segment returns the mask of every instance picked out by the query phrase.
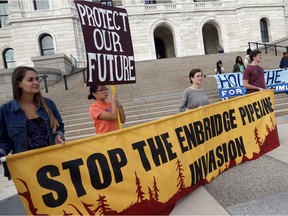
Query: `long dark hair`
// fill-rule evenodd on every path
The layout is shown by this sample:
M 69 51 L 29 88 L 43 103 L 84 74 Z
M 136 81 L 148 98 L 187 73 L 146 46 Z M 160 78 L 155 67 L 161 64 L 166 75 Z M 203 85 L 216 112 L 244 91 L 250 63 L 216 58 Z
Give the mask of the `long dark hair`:
M 222 72 L 220 65 L 221 63 L 222 65 L 222 61 L 220 60 L 216 62 L 216 67 L 218 75 L 219 74 L 223 73 Z
M 95 101 L 96 99 L 93 94 L 94 93 L 96 93 L 98 89 L 98 86 L 96 85 L 92 86 L 91 85 L 89 90 L 90 92 L 88 96 L 87 95 L 88 100 L 94 99 Z
M 12 74 L 12 79 L 13 97 L 14 99 L 19 101 L 22 95 L 22 90 L 19 86 L 19 83 L 21 83 L 23 79 L 24 78 L 27 71 L 34 71 L 36 73 L 38 72 L 34 69 L 29 67 L 24 66 L 20 66 L 16 68 L 15 68 Z
M 24 78 L 27 71 L 33 71 L 37 74 L 39 73 L 33 68 L 25 66 L 20 66 L 16 68 L 15 68 L 12 74 L 12 82 L 13 94 L 13 98 L 19 102 L 22 96 L 22 90 L 19 86 L 19 83 L 22 82 L 23 78 Z M 37 94 L 36 92 L 34 96 L 34 100 L 35 104 L 38 100 L 40 103 L 40 104 L 47 113 L 50 120 L 50 124 L 53 131 L 54 132 L 56 132 L 56 130 L 59 126 L 58 120 L 56 119 L 54 115 L 49 108 L 46 103 L 40 91 Z
M 243 61 L 241 56 L 237 56 L 235 61 L 236 65 L 238 62 L 240 65 L 244 65 Z

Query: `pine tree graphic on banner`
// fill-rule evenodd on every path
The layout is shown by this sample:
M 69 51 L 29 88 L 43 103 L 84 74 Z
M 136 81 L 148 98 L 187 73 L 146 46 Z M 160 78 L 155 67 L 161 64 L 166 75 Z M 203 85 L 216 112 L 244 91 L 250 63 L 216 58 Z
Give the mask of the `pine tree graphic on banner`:
M 141 201 L 140 202 L 144 200 L 144 194 L 146 194 L 142 191 L 142 187 L 140 181 L 140 180 L 137 175 L 135 171 L 135 176 L 136 180 L 135 178 L 136 184 L 137 189 L 136 187 L 137 198 L 137 202 Z
M 97 199 L 97 200 L 99 204 L 97 210 L 99 209 L 99 211 L 101 215 L 106 215 L 107 213 L 105 212 L 109 212 L 111 211 L 111 207 L 110 209 L 108 204 L 105 203 L 107 203 L 106 196 L 103 196 L 99 195 L 99 199 Z
M 256 127 L 255 126 L 254 134 L 256 142 L 256 143 L 259 147 L 261 149 L 262 142 L 259 136 L 259 133 Z
M 153 176 L 154 180 L 153 184 L 154 194 L 154 200 L 157 201 L 159 200 L 159 194 L 158 196 L 159 189 L 158 189 L 156 181 L 155 176 Z
M 183 174 L 184 169 L 182 168 L 183 166 L 179 160 L 178 158 L 176 164 L 177 165 L 176 170 L 178 171 L 178 175 L 177 180 L 178 180 L 177 187 L 179 187 L 178 192 L 181 192 L 185 187 L 184 179 L 185 177 Z
M 150 187 L 148 186 L 149 200 L 154 200 L 154 194 Z
M 272 130 L 276 128 L 275 127 L 272 117 L 270 117 L 270 121 L 272 125 Z

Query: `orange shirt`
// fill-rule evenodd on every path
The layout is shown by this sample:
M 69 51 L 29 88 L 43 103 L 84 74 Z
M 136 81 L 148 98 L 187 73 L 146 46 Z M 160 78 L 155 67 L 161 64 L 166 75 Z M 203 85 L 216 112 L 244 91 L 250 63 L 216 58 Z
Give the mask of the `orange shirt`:
M 112 103 L 110 102 L 100 103 L 97 101 L 90 106 L 89 111 L 95 126 L 97 135 L 98 134 L 101 134 L 116 130 L 120 129 L 119 128 L 117 119 L 113 121 L 104 120 L 98 119 L 99 115 L 104 111 L 111 112 L 112 110 Z

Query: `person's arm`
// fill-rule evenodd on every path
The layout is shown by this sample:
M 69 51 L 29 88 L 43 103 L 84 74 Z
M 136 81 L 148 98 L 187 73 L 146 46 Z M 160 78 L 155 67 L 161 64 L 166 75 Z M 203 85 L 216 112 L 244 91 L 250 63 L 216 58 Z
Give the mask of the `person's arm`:
M 252 89 L 260 91 L 265 90 L 265 89 L 258 87 L 257 87 L 253 85 L 249 84 L 249 80 L 243 80 L 243 87 L 246 89 Z
M 284 68 L 284 59 L 282 58 L 280 62 L 279 68 Z
M 11 152 L 13 144 L 13 141 L 8 135 L 6 122 L 4 118 L 4 110 L 3 112 L 4 107 L 0 107 L 0 157 L 3 157 L 7 155 Z M 1 160 L 0 163 L 1 165 Z
M 179 112 L 184 112 L 188 109 L 187 105 L 188 99 L 187 93 L 185 90 L 181 99 L 180 98 L 179 106 L 178 108 Z
M 98 117 L 98 119 L 112 121 L 117 120 L 118 116 L 117 101 L 117 95 L 116 93 L 112 93 L 112 99 L 111 104 L 112 102 L 112 108 L 111 112 L 105 111 L 101 112 L 101 113 Z

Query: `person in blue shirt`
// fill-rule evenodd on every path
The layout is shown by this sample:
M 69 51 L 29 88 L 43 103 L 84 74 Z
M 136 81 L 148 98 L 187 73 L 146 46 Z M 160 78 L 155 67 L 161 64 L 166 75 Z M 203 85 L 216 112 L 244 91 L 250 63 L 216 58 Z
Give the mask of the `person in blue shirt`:
M 1 105 L 0 110 L 0 158 L 9 154 L 13 154 L 44 147 L 59 143 L 64 145 L 64 124 L 55 103 L 50 99 L 43 97 L 40 91 L 40 86 L 39 77 L 36 70 L 32 68 L 24 66 L 19 66 L 13 71 L 12 76 L 13 100 Z M 6 166 L 4 175 L 9 178 L 10 176 Z
M 288 52 L 284 52 L 283 54 L 283 58 L 282 56 L 279 67 L 282 68 L 286 68 L 284 69 L 288 68 Z

